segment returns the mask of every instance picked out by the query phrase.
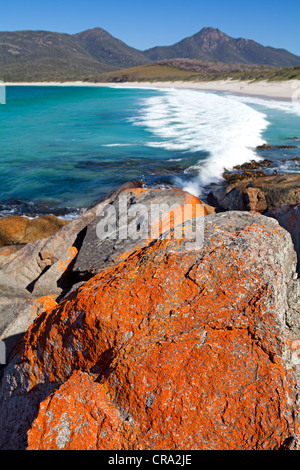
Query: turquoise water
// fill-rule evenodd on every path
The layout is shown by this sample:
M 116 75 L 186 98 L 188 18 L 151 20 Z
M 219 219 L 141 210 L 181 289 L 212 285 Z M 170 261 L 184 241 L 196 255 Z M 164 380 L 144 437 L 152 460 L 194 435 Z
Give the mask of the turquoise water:
M 176 185 L 199 195 L 204 194 L 206 185 L 220 180 L 223 169 L 256 158 L 269 158 L 274 160 L 279 171 L 299 171 L 299 165 L 291 159 L 300 155 L 300 111 L 296 104 L 191 90 L 155 89 L 137 89 L 98 87 L 87 87 L 9 86 L 6 90 L 6 104 L 0 106 L 0 213 L 4 214 L 17 212 L 26 213 L 33 212 L 72 213 L 74 209 L 85 207 L 122 184 L 135 178 L 143 179 L 147 185 Z M 265 141 L 275 145 L 291 144 L 297 148 L 261 153 L 255 149 Z

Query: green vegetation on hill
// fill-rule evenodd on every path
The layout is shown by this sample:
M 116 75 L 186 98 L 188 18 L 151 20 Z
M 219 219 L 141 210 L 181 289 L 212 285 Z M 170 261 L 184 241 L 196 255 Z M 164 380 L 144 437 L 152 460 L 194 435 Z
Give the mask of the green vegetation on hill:
M 104 82 L 118 82 L 151 81 L 165 81 L 188 80 L 197 79 L 197 74 L 195 74 L 185 70 L 181 70 L 175 67 L 167 65 L 153 64 L 148 65 L 140 66 L 102 74 L 97 77 L 97 81 Z
M 279 68 L 264 66 L 231 65 L 218 62 L 195 61 L 186 59 L 175 59 L 162 61 L 149 65 L 129 68 L 102 74 L 97 77 L 95 81 L 106 82 L 111 82 L 158 81 L 208 81 L 229 79 L 244 80 L 265 80 L 272 81 L 279 80 L 300 79 L 300 66 L 285 68 Z

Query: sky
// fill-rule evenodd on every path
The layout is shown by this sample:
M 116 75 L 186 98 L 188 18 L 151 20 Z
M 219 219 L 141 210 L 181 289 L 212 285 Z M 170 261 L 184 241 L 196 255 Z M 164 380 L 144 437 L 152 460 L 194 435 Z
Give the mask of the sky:
M 170 45 L 196 33 L 204 27 L 214 27 L 235 38 L 241 37 L 254 40 L 265 46 L 284 48 L 295 54 L 300 56 L 300 0 L 247 0 L 147 0 L 26 0 L 0 0 L 0 31 L 33 30 L 45 30 L 72 34 L 96 27 L 101 27 L 130 46 L 143 50 L 159 45 Z

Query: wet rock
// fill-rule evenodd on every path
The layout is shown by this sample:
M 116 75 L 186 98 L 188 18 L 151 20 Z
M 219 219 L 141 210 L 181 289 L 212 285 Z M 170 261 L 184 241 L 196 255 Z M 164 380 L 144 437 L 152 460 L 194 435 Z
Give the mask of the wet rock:
M 265 172 L 261 170 L 259 171 L 252 172 L 248 171 L 245 171 L 241 173 L 235 173 L 225 172 L 223 173 L 223 177 L 227 183 L 227 184 L 231 184 L 248 179 L 258 178 L 265 177 L 267 176 Z
M 297 148 L 297 146 L 289 145 L 281 145 L 273 146 L 269 144 L 264 144 L 262 145 L 257 147 L 258 150 L 273 150 L 284 149 L 288 149 Z
M 292 174 L 274 175 L 258 178 L 248 179 L 244 181 L 218 187 L 210 192 L 208 199 L 214 205 L 223 210 L 235 210 L 248 211 L 252 210 L 257 212 L 264 213 L 280 206 L 299 203 L 300 199 L 300 174 Z
M 237 165 L 233 167 L 233 169 L 238 170 L 254 170 L 264 168 L 271 166 L 272 166 L 273 162 L 273 161 L 266 159 L 262 159 L 264 160 L 251 160 L 250 162 L 246 162 L 240 165 Z

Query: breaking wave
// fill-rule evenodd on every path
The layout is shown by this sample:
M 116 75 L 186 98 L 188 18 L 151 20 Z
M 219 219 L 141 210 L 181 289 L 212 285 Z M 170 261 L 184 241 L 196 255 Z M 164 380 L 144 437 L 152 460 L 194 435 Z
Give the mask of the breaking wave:
M 201 188 L 209 183 L 219 181 L 225 168 L 229 169 L 236 165 L 252 159 L 259 160 L 259 156 L 255 152 L 256 147 L 265 143 L 262 134 L 269 124 L 265 114 L 254 109 L 246 103 L 231 96 L 225 96 L 214 93 L 191 90 L 179 90 L 169 89 L 159 96 L 154 96 L 144 99 L 142 109 L 133 124 L 143 126 L 153 134 L 147 145 L 158 148 L 184 152 L 203 152 L 204 156 L 193 168 L 199 174 L 190 182 L 176 181 L 186 190 L 196 195 L 201 194 Z

